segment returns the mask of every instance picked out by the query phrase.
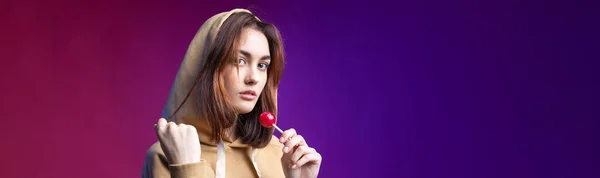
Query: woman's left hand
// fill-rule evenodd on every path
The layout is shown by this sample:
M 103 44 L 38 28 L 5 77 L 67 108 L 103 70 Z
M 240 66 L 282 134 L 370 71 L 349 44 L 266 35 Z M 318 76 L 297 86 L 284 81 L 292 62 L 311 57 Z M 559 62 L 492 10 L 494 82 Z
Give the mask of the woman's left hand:
M 322 161 L 322 157 L 315 149 L 308 146 L 308 145 L 302 136 L 297 134 L 294 129 L 289 129 L 282 134 L 280 138 L 280 143 L 284 144 L 283 150 L 284 154 L 282 158 L 282 165 L 287 178 L 316 178 L 319 172 L 320 166 Z

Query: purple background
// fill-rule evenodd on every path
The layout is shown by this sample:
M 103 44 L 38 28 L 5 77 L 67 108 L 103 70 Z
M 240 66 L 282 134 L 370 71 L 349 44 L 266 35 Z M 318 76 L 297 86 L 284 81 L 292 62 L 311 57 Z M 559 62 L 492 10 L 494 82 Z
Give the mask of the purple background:
M 211 15 L 238 7 L 251 9 L 262 19 L 273 23 L 281 30 L 286 47 L 287 63 L 280 89 L 280 128 L 296 128 L 324 157 L 320 177 L 600 177 L 600 158 L 598 142 L 600 85 L 598 70 L 599 30 L 595 4 L 577 2 L 508 2 L 443 1 L 387 2 L 365 1 L 309 2 L 295 3 L 287 1 L 82 1 L 26 1 L 11 0 L 0 2 L 1 111 L 2 156 L 1 177 L 139 177 L 147 148 L 156 140 L 152 127 L 160 115 L 177 70 L 190 41 L 201 24 Z

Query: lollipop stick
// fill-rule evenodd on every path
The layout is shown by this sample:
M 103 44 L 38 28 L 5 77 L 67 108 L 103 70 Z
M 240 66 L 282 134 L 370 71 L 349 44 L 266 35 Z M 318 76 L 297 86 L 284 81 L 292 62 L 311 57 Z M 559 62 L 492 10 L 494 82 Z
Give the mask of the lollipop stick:
M 283 131 L 278 127 L 274 124 L 273 123 L 273 127 L 281 133 L 283 133 Z
M 283 134 L 283 131 L 278 127 L 274 124 L 272 126 L 282 134 Z M 288 141 L 292 139 L 292 137 L 290 137 L 287 139 Z

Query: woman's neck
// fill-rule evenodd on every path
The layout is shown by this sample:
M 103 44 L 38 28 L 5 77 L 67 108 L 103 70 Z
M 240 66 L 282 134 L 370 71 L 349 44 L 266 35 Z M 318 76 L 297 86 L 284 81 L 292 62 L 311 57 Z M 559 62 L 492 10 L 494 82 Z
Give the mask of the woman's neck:
M 225 129 L 225 134 L 227 134 L 227 135 L 231 140 L 232 141 L 236 140 L 238 136 L 237 137 L 236 130 L 237 122 L 233 122 L 235 123 L 230 127 Z

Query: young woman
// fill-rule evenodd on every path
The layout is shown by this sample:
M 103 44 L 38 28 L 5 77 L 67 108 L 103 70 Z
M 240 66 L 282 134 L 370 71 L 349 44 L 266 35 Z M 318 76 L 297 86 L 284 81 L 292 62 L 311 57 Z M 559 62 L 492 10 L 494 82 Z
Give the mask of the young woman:
M 279 139 L 273 135 L 273 128 L 265 128 L 260 125 L 258 117 L 261 113 L 267 111 L 277 115 L 277 89 L 284 66 L 284 52 L 281 37 L 276 27 L 261 20 L 245 9 L 235 9 L 220 13 L 210 18 L 202 25 L 189 46 L 176 77 L 161 119 L 154 126 L 159 141 L 152 145 L 147 152 L 142 177 L 187 177 L 203 178 L 246 177 L 317 177 L 322 159 L 320 154 L 308 145 L 304 138 L 293 129 L 286 130 Z

